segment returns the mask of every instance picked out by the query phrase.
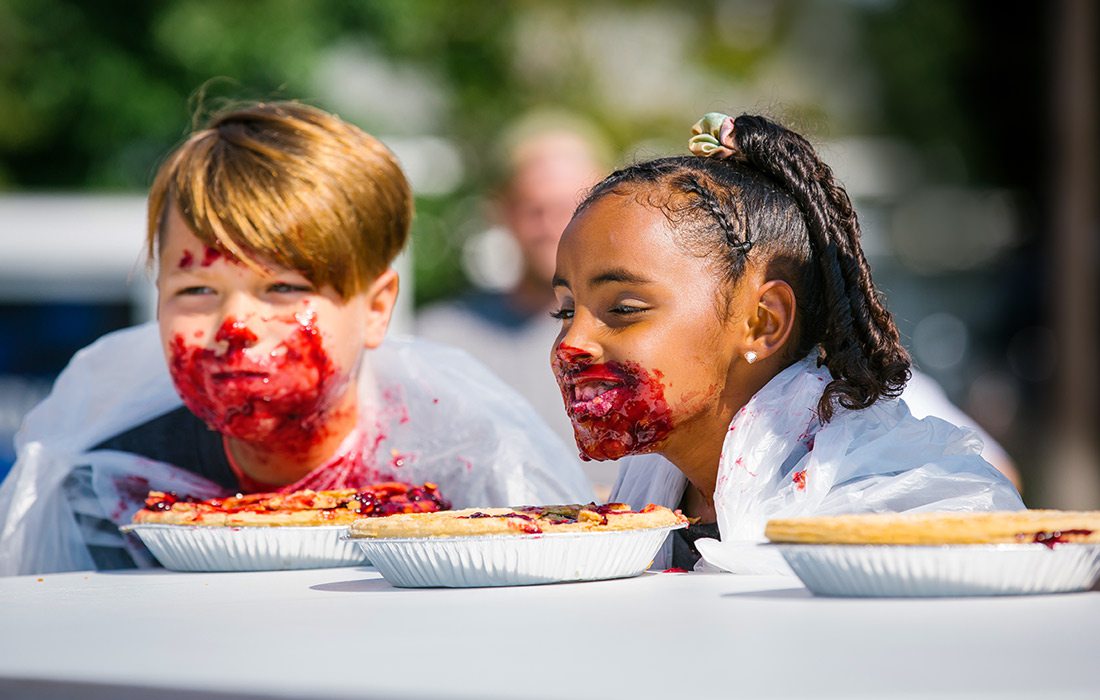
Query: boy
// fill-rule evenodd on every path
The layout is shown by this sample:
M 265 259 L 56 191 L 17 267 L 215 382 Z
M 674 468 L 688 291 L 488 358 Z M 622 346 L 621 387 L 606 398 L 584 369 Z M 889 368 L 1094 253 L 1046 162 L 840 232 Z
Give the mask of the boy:
M 218 114 L 171 154 L 159 170 L 149 195 L 148 251 L 158 270 L 158 322 L 107 336 L 77 355 L 16 438 L 17 463 L 0 491 L 0 575 L 150 563 L 147 552 L 117 533 L 151 489 L 208 497 L 222 493 L 355 487 L 382 479 L 435 482 L 455 506 L 588 500 L 585 479 L 567 452 L 522 400 L 462 353 L 428 344 L 383 340 L 398 291 L 398 277 L 389 266 L 407 239 L 412 211 L 410 188 L 393 155 L 378 140 L 325 112 L 296 103 L 254 104 Z

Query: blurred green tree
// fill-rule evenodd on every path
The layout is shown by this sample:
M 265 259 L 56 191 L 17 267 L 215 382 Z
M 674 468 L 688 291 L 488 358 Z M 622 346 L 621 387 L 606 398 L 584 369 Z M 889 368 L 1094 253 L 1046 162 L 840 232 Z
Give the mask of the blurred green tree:
M 226 98 L 303 100 L 333 110 L 380 136 L 416 137 L 424 122 L 458 148 L 464 166 L 461 181 L 448 192 L 422 195 L 414 231 L 417 304 L 452 293 L 464 284 L 457 249 L 483 212 L 470 202 L 490 189 L 494 175 L 494 139 L 511 120 L 529 109 L 550 105 L 579 111 L 607 129 L 614 147 L 631 159 L 678 150 L 690 116 L 713 108 L 772 110 L 780 100 L 784 117 L 820 136 L 894 131 L 923 144 L 952 143 L 981 174 L 1003 173 L 1004 154 L 990 144 L 985 125 L 974 124 L 969 111 L 990 103 L 967 70 L 990 63 L 976 52 L 994 49 L 981 22 L 1002 13 L 1020 25 L 1040 13 L 1010 2 L 962 4 L 945 0 L 823 3 L 812 0 L 713 0 L 688 4 L 643 0 L 538 2 L 534 0 L 146 0 L 0 0 L 0 190 L 144 190 L 160 158 L 191 129 L 192 117 Z M 442 86 L 431 120 L 384 119 L 369 109 L 350 109 L 338 93 L 356 88 L 320 84 L 319 79 L 340 47 L 365 52 L 362 61 L 389 62 L 391 88 L 400 88 L 417 75 Z

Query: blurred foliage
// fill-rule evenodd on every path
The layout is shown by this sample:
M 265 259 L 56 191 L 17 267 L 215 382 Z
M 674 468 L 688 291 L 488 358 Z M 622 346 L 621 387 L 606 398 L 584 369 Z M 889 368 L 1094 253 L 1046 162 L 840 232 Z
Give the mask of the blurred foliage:
M 932 145 L 941 140 L 982 156 L 986 124 L 975 124 L 958 104 L 972 101 L 961 73 L 980 45 L 981 20 L 1003 11 L 1027 19 L 1019 4 L 933 0 L 823 2 L 811 0 L 712 0 L 689 3 L 625 0 L 603 2 L 515 0 L 145 0 L 0 0 L 0 189 L 143 190 L 161 157 L 190 130 L 193 114 L 221 98 L 295 98 L 332 109 L 383 137 L 401 125 L 374 122 L 369 114 L 349 114 L 319 88 L 316 76 L 334 46 L 358 46 L 397 65 L 410 67 L 445 86 L 446 102 L 434 123 L 461 151 L 466 176 L 450 194 L 420 201 L 414 232 L 418 304 L 453 292 L 463 284 L 458 255 L 462 237 L 484 217 L 475 200 L 490 184 L 495 137 L 517 114 L 550 104 L 583 113 L 608 131 L 614 147 L 628 157 L 651 155 L 679 143 L 688 123 L 705 108 L 758 108 L 772 81 L 803 83 L 804 99 L 784 100 L 784 115 L 833 133 L 882 130 L 884 125 Z M 847 104 L 846 86 L 869 76 L 877 104 Z M 833 81 L 803 69 L 835 70 Z M 784 56 L 802 52 L 803 64 L 784 62 Z M 753 95 L 755 101 L 743 106 L 737 96 Z
M 884 121 L 895 134 L 954 159 L 939 159 L 941 179 L 988 183 L 1034 190 L 1047 162 L 1037 144 L 1044 139 L 1048 122 L 1046 84 L 1050 70 L 1044 45 L 1051 35 L 1052 6 L 1043 3 L 940 0 L 908 0 L 884 4 L 882 9 L 860 15 L 866 52 L 882 75 Z M 1032 147 L 1004 149 L 1006 143 L 1028 144 Z

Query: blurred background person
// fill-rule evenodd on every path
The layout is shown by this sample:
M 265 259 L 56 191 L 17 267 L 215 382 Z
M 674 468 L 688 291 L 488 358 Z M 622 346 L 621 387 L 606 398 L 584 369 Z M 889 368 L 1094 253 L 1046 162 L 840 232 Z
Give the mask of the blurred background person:
M 576 451 L 572 429 L 564 410 L 561 395 L 549 367 L 549 354 L 560 323 L 549 316 L 556 303 L 552 288 L 558 242 L 584 192 L 609 170 L 608 146 L 595 129 L 577 117 L 562 113 L 541 112 L 524 117 L 506 131 L 499 148 L 499 181 L 490 199 L 491 220 L 498 225 L 467 242 L 466 253 L 470 265 L 485 279 L 507 284 L 501 289 L 480 289 L 427 306 L 417 315 L 416 328 L 420 336 L 465 349 L 492 369 L 533 404 L 547 423 L 554 427 L 572 451 Z M 612 463 L 587 462 L 583 465 L 599 496 L 609 495 L 618 467 Z

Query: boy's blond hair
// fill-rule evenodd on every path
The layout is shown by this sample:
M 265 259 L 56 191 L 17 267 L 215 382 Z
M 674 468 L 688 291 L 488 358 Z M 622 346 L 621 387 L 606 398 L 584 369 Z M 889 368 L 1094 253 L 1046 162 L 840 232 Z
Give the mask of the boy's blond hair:
M 161 228 L 169 207 L 176 205 L 189 227 L 203 243 L 223 250 L 249 264 L 270 263 L 300 272 L 318 287 L 330 286 L 345 299 L 366 288 L 389 265 L 405 244 L 413 214 L 410 186 L 395 157 L 381 142 L 354 126 L 317 108 L 294 102 L 254 103 L 215 114 L 204 128 L 193 133 L 159 168 L 149 194 L 147 241 L 149 260 L 154 262 Z

